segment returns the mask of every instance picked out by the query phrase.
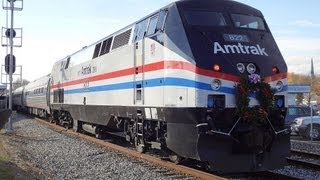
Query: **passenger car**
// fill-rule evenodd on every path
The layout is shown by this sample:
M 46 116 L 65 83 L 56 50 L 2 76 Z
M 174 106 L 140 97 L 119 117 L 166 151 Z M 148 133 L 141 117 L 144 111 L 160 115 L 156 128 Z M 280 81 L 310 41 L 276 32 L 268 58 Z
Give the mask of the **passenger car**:
M 312 137 L 312 139 L 316 140 L 320 140 L 320 117 L 319 115 L 317 116 L 313 116 L 313 125 L 312 130 L 310 133 L 311 127 L 311 117 L 309 116 L 296 118 L 291 126 L 291 130 L 293 134 L 294 133 L 300 135 L 303 137 L 308 138 L 308 139 Z

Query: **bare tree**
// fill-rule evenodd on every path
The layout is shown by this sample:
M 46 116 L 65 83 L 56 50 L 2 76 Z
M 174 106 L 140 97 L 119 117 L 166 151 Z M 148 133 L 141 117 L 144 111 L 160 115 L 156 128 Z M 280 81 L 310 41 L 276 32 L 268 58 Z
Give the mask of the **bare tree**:
M 12 85 L 12 89 L 14 90 L 22 86 L 24 86 L 28 84 L 29 83 L 31 82 L 25 79 L 20 80 L 22 79 L 18 79 L 14 81 Z
M 298 105 L 302 105 L 303 103 L 304 96 L 303 93 L 298 93 L 296 96 L 296 104 Z

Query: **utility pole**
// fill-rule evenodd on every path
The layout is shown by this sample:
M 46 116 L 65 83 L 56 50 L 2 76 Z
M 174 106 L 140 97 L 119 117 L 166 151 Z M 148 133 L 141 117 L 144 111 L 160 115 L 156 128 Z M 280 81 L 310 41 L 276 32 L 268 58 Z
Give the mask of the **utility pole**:
M 8 10 L 6 11 L 11 10 L 11 21 L 10 28 L 7 27 L 5 31 L 5 37 L 10 39 L 9 40 L 9 44 L 5 43 L 4 44 L 2 40 L 2 46 L 6 46 L 10 48 L 10 54 L 8 54 L 5 58 L 5 70 L 9 76 L 9 109 L 12 110 L 12 91 L 13 73 L 15 72 L 16 66 L 16 60 L 14 55 L 13 54 L 13 47 L 21 47 L 22 45 L 22 30 L 19 32 L 21 32 L 20 41 L 21 39 L 21 44 L 14 44 L 14 39 L 17 35 L 15 29 L 13 28 L 14 24 L 14 11 L 16 10 L 21 11 L 23 8 L 23 0 L 4 0 L 2 1 L 3 9 Z M 12 133 L 13 131 L 12 121 L 12 117 L 10 115 L 7 128 L 7 133 Z M 16 2 L 17 6 L 14 6 Z
M 313 105 L 311 103 L 311 92 L 309 95 L 309 99 L 311 114 L 311 119 L 310 130 L 309 135 L 310 133 L 310 140 L 313 141 L 313 132 L 314 134 L 313 129 Z M 311 72 L 310 83 L 312 88 L 311 89 L 312 91 L 314 84 L 313 84 L 315 77 L 314 70 L 313 61 L 313 57 L 311 60 Z

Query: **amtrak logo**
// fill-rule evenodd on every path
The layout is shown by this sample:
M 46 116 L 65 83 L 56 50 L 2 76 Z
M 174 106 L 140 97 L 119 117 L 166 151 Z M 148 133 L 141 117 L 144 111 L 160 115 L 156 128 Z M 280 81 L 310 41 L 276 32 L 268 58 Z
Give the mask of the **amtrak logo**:
M 225 45 L 221 46 L 219 42 L 214 42 L 214 54 L 222 53 L 225 54 L 244 54 L 253 55 L 266 56 L 270 56 L 266 53 L 265 48 L 261 48 L 258 44 L 255 46 L 247 46 L 243 45 L 240 43 L 237 44 L 239 45 Z

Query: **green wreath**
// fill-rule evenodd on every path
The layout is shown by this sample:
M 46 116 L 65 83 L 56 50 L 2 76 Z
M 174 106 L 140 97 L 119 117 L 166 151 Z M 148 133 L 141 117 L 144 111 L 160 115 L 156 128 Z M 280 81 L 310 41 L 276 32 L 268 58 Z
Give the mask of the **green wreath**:
M 274 107 L 274 98 L 275 90 L 271 88 L 269 84 L 263 81 L 258 74 L 250 74 L 252 75 L 242 77 L 239 83 L 235 86 L 236 92 L 236 104 L 237 108 L 236 112 L 239 117 L 245 122 L 250 123 L 257 125 L 262 125 L 267 123 L 267 118 L 269 113 Z M 250 99 L 249 98 L 250 94 L 254 94 L 260 105 L 250 108 L 249 103 Z

